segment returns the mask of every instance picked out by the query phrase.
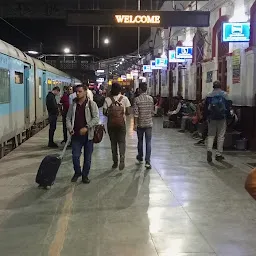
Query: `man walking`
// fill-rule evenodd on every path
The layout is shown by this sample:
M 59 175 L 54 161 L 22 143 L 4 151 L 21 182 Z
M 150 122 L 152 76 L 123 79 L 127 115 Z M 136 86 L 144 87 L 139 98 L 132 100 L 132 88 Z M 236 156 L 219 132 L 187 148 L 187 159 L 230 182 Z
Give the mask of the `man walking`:
M 48 147 L 54 148 L 58 148 L 58 146 L 54 141 L 54 134 L 56 129 L 58 113 L 58 105 L 56 101 L 56 96 L 59 95 L 60 91 L 60 88 L 56 86 L 57 87 L 54 87 L 52 91 L 49 92 L 46 98 L 46 104 L 48 113 L 49 123 L 49 138 Z
M 125 161 L 126 139 L 126 118 L 125 116 L 130 114 L 130 107 L 131 105 L 129 99 L 125 96 L 121 94 L 121 86 L 117 83 L 113 83 L 110 94 L 111 96 L 106 98 L 103 107 L 103 114 L 108 117 L 108 123 L 107 125 L 111 143 L 112 155 L 113 160 L 113 164 L 112 168 L 115 169 L 118 167 L 118 151 L 117 147 L 119 146 L 119 153 L 120 157 L 119 170 L 123 170 L 125 167 Z
M 138 141 L 138 151 L 137 160 L 139 164 L 142 164 L 143 160 L 143 141 L 144 135 L 145 133 L 146 143 L 146 153 L 145 162 L 146 162 L 145 166 L 147 169 L 151 169 L 151 160 L 150 162 L 151 154 L 151 146 L 152 130 L 153 122 L 152 117 L 154 114 L 154 101 L 152 97 L 146 94 L 147 90 L 147 84 L 145 83 L 140 83 L 139 88 L 141 93 L 140 96 L 139 96 L 135 98 L 134 107 L 134 130 L 137 131 Z
M 67 132 L 66 121 L 66 117 L 68 112 L 69 106 L 69 96 L 73 93 L 73 89 L 72 86 L 69 86 L 64 89 L 64 93 L 62 97 L 61 98 L 60 102 L 62 105 L 62 117 L 63 129 L 63 133 L 64 141 L 63 139 L 62 143 L 66 143 L 67 141 Z
M 208 130 L 207 153 L 207 160 L 210 164 L 212 161 L 212 152 L 214 140 L 217 134 L 217 150 L 215 159 L 218 161 L 224 160 L 224 157 L 222 155 L 223 151 L 223 147 L 225 136 L 227 126 L 226 121 L 230 114 L 230 102 L 227 93 L 221 90 L 221 85 L 220 81 L 215 81 L 213 84 L 213 91 L 207 97 L 205 101 L 204 112 L 204 117 L 208 122 Z
M 95 127 L 99 122 L 99 111 L 97 106 L 95 102 L 88 99 L 87 94 L 87 89 L 84 85 L 80 85 L 76 87 L 77 96 L 74 100 L 68 111 L 66 121 L 67 119 L 67 127 L 72 137 L 72 156 L 74 169 L 75 173 L 71 181 L 76 183 L 78 179 L 82 175 L 82 182 L 87 184 L 90 183 L 89 176 L 91 165 L 91 159 L 93 151 L 93 140 Z M 83 168 L 81 171 L 80 161 L 81 151 L 84 147 L 84 161 Z

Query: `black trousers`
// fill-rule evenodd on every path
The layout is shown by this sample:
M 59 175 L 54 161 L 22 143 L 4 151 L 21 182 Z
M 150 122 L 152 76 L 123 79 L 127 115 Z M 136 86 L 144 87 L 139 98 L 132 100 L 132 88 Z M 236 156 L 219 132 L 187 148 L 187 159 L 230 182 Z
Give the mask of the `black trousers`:
M 49 115 L 49 144 L 53 144 L 54 142 L 54 134 L 56 129 L 57 121 L 57 115 Z
M 67 132 L 66 121 L 67 113 L 62 113 L 62 117 L 63 131 L 63 136 L 65 143 L 67 141 L 68 137 L 67 136 Z
M 118 149 L 119 147 L 120 162 L 124 161 L 125 157 L 126 145 L 126 126 L 118 127 L 109 127 L 108 125 L 108 131 L 111 143 L 112 155 L 113 161 L 114 163 L 118 163 Z
M 204 121 L 203 126 L 204 124 L 202 135 L 202 140 L 206 141 L 204 140 L 207 138 L 208 134 L 208 125 L 207 121 Z

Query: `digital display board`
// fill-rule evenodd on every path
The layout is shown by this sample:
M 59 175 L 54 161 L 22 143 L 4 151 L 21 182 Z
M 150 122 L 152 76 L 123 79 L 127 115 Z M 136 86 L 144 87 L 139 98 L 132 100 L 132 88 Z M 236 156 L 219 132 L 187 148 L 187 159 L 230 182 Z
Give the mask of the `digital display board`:
M 176 47 L 176 58 L 179 59 L 192 59 L 193 57 L 193 47 L 183 46 L 180 46 Z
M 182 63 L 187 61 L 184 59 L 177 59 L 176 56 L 176 51 L 174 50 L 169 50 L 169 63 Z
M 162 68 L 166 68 L 168 64 L 168 59 L 166 58 L 156 58 L 155 61 L 155 66 L 158 67 Z
M 250 38 L 250 23 L 246 22 L 230 22 L 228 23 L 223 23 L 222 26 L 222 41 L 225 42 L 249 42 Z
M 162 27 L 166 28 L 174 26 L 179 27 L 209 27 L 210 13 L 209 11 L 148 11 L 142 10 L 138 11 L 132 10 L 85 10 L 82 9 L 78 10 L 68 10 L 66 19 L 69 26 L 102 26 L 137 27 Z
M 151 73 L 152 72 L 151 65 L 143 65 L 143 73 Z

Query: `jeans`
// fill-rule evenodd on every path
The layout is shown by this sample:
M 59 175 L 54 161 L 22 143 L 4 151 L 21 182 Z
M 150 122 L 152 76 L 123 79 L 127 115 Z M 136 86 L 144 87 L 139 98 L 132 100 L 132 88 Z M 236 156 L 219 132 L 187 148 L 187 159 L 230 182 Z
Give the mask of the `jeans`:
M 183 116 L 181 120 L 181 130 L 184 130 L 185 132 L 187 122 L 189 121 L 187 120 L 192 120 L 192 117 L 190 116 Z
M 72 155 L 74 170 L 76 175 L 80 176 L 81 174 L 86 177 L 88 177 L 91 166 L 91 161 L 93 150 L 93 142 L 92 140 L 88 140 L 88 135 L 84 135 L 86 136 L 73 136 L 72 139 Z M 80 157 L 82 152 L 82 148 L 84 148 L 84 162 L 82 171 L 81 172 Z
M 108 131 L 111 143 L 112 154 L 112 158 L 114 163 L 118 163 L 118 146 L 119 148 L 120 160 L 122 163 L 125 159 L 126 143 L 126 126 L 118 127 L 109 127 L 108 125 Z
M 207 151 L 208 151 L 212 152 L 215 136 L 217 136 L 217 150 L 216 155 L 221 155 L 223 152 L 223 148 L 226 130 L 226 121 L 225 119 L 223 120 L 210 120 L 208 123 L 208 134 L 207 147 Z
M 62 116 L 63 130 L 63 137 L 65 142 L 66 142 L 68 137 L 67 136 L 67 132 L 66 121 L 67 113 L 63 113 Z
M 49 144 L 53 144 L 54 142 L 54 134 L 56 129 L 57 121 L 57 115 L 49 115 Z
M 143 159 L 143 141 L 144 135 L 145 133 L 146 143 L 146 154 L 145 161 L 149 163 L 150 163 L 151 153 L 151 143 L 152 133 L 152 129 L 151 127 L 147 128 L 139 128 L 138 126 L 137 130 L 138 142 L 138 154 L 137 159 L 140 161 L 144 160 Z

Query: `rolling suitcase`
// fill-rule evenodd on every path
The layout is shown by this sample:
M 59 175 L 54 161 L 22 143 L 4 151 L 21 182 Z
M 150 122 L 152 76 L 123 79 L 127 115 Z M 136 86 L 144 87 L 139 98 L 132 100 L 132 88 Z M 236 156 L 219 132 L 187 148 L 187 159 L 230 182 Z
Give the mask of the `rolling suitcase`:
M 48 189 L 47 188 L 48 186 L 52 186 L 53 185 L 56 178 L 57 173 L 61 164 L 63 158 L 67 148 L 71 140 L 71 139 L 70 135 L 67 141 L 61 154 L 57 154 L 47 155 L 42 161 L 39 167 L 39 169 L 36 176 L 36 183 L 38 183 L 40 188 Z

